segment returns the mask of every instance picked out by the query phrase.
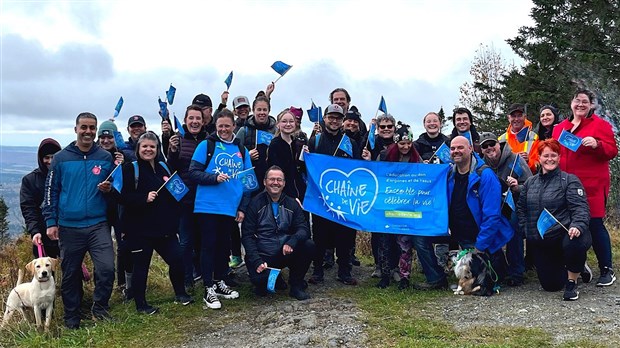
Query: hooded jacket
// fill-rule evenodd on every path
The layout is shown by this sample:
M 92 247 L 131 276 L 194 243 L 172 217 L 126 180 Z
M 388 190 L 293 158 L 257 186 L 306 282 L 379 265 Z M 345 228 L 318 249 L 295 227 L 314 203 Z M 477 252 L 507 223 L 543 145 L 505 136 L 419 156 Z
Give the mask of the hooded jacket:
M 48 173 L 48 168 L 43 162 L 44 153 L 56 153 L 62 149 L 60 145 L 56 140 L 49 138 L 42 140 L 37 151 L 38 167 L 28 174 L 23 177 L 20 192 L 20 206 L 27 230 L 32 237 L 39 232 L 43 239 L 43 244 L 48 245 L 52 243 L 57 243 L 57 241 L 51 241 L 47 236 L 46 231 L 46 227 L 41 207 L 44 199 L 45 180 Z
M 471 124 L 470 129 L 473 145 L 474 150 L 479 156 L 483 155 L 481 150 L 480 143 L 480 136 L 476 128 L 473 124 Z M 450 141 L 457 136 L 462 135 L 458 130 L 456 127 L 454 127 L 449 138 L 449 142 L 448 140 L 447 143 L 448 147 L 450 145 Z
M 269 146 L 267 156 L 267 168 L 276 165 L 281 168 L 285 176 L 286 184 L 284 188 L 284 193 L 290 197 L 299 199 L 303 201 L 306 189 L 306 184 L 302 175 L 305 171 L 303 166 L 303 162 L 299 161 L 299 156 L 295 148 L 296 144 L 294 140 L 289 144 L 280 136 L 274 138 Z
M 54 156 L 46 181 L 44 202 L 43 210 L 47 227 L 60 226 L 75 228 L 85 228 L 106 221 L 107 203 L 103 193 L 98 189 L 97 185 L 105 180 L 113 169 L 112 156 L 105 150 L 94 144 L 85 154 L 79 149 L 74 141 Z
M 420 155 L 423 161 L 429 160 L 437 150 L 443 143 L 449 143 L 450 138 L 443 134 L 444 133 L 439 133 L 437 137 L 431 139 L 426 132 L 420 135 L 418 139 L 414 141 L 414 145 L 416 149 Z
M 259 193 L 264 187 L 263 181 L 267 168 L 267 153 L 268 145 L 264 144 L 257 144 L 256 142 L 257 130 L 259 130 L 275 134 L 276 130 L 276 119 L 269 115 L 266 124 L 257 124 L 255 120 L 255 116 L 251 114 L 246 121 L 244 126 L 240 128 L 235 137 L 243 145 L 249 150 L 256 148 L 258 150 L 259 156 L 257 160 L 251 160 L 252 164 L 255 168 L 255 172 L 259 183 Z
M 499 161 L 495 164 L 490 161 L 485 155 L 484 159 L 487 165 L 489 165 L 497 175 L 500 180 L 506 181 L 507 177 L 510 176 L 517 179 L 520 189 L 527 179 L 532 176 L 532 173 L 524 159 L 511 151 L 510 147 L 505 143 L 500 143 L 500 156 Z M 518 192 L 514 194 L 515 204 L 519 197 Z M 513 169 L 513 166 L 518 167 L 520 168 Z
M 580 180 L 585 188 L 590 208 L 591 217 L 600 218 L 605 216 L 606 203 L 610 188 L 610 176 L 609 161 L 617 156 L 618 151 L 611 125 L 593 113 L 590 117 L 582 118 L 579 126 L 571 133 L 583 139 L 588 136 L 594 137 L 599 145 L 594 149 L 590 147 L 580 146 L 576 152 L 569 150 L 565 147 L 561 146 L 560 154 L 561 158 L 560 167 L 563 171 L 576 175 Z M 563 130 L 570 131 L 573 126 L 571 120 L 565 119 L 553 129 L 553 138 L 557 140 Z
M 190 179 L 189 170 L 191 160 L 195 150 L 199 143 L 206 139 L 208 134 L 203 128 L 198 134 L 194 135 L 189 132 L 186 125 L 182 125 L 185 130 L 185 136 L 179 139 L 179 145 L 177 151 L 175 152 L 168 151 L 168 164 L 172 172 L 177 171 L 179 175 L 190 191 L 182 198 L 181 202 L 183 205 L 193 207 L 196 193 L 196 184 Z
M 487 251 L 492 254 L 499 250 L 512 238 L 514 231 L 509 222 L 501 213 L 501 205 L 502 201 L 501 186 L 497 177 L 491 168 L 484 168 L 480 177 L 476 170 L 484 165 L 483 161 L 479 161 L 472 155 L 466 199 L 468 207 L 478 227 L 478 231 L 475 246 L 479 251 Z M 452 194 L 454 190 L 456 165 L 454 166 L 448 177 L 448 194 L 449 204 L 451 204 Z

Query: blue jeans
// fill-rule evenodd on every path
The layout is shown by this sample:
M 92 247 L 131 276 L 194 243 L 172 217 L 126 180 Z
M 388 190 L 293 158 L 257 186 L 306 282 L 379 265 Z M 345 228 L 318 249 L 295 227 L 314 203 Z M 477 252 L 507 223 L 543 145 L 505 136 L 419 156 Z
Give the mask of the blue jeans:
M 611 243 L 609 233 L 604 225 L 602 218 L 591 218 L 589 226 L 590 232 L 592 239 L 592 246 L 598 261 L 599 269 L 606 267 L 612 268 L 612 254 Z
M 433 245 L 434 240 L 432 237 L 422 236 L 409 236 L 412 242 L 413 247 L 416 251 L 425 276 L 428 283 L 438 283 L 446 280 L 446 276 L 442 267 L 438 264 Z
M 189 206 L 183 205 L 181 210 L 181 214 L 179 224 L 179 243 L 181 248 L 184 274 L 184 281 L 186 285 L 193 284 L 194 274 L 195 269 L 196 273 L 200 274 L 200 268 L 199 266 L 197 254 L 196 250 L 199 250 L 200 228 L 196 214 L 193 213 L 193 207 Z

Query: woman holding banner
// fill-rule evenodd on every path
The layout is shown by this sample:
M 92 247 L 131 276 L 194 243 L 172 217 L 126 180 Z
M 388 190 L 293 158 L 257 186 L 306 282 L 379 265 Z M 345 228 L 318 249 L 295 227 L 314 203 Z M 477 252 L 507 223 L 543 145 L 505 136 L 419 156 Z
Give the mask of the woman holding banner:
M 565 144 L 562 139 L 573 134 L 580 144 L 576 151 L 571 150 L 565 146 L 561 146 L 560 153 L 562 159 L 560 166 L 562 170 L 575 175 L 580 179 L 585 188 L 590 209 L 590 215 L 589 228 L 592 235 L 592 245 L 597 258 L 600 271 L 600 276 L 597 282 L 596 286 L 609 286 L 613 284 L 616 278 L 612 268 L 612 253 L 610 237 L 608 232 L 604 225 L 603 220 L 606 214 L 606 204 L 610 188 L 610 176 L 609 161 L 617 156 L 618 150 L 611 125 L 594 113 L 594 95 L 589 90 L 581 90 L 576 92 L 571 102 L 572 116 L 558 124 L 553 131 L 553 138 Z M 585 273 L 581 275 L 585 282 L 591 280 L 591 274 Z
M 548 139 L 539 143 L 538 150 L 541 172 L 529 178 L 523 186 L 517 206 L 519 226 L 529 243 L 540 283 L 545 291 L 558 291 L 564 288 L 563 300 L 569 301 L 578 300 L 577 278 L 584 269 L 587 251 L 592 244 L 592 240 L 588 226 L 590 218 L 588 204 L 582 183 L 575 175 L 566 173 L 559 168 L 561 157 L 561 145 L 554 139 Z
M 131 253 L 133 264 L 132 288 L 137 312 L 151 315 L 157 312 L 158 308 L 150 306 L 146 300 L 145 295 L 148 273 L 153 251 L 156 251 L 169 266 L 169 275 L 176 297 L 175 301 L 180 302 L 185 305 L 191 303 L 192 299 L 187 294 L 183 285 L 183 264 L 180 247 L 177 236 L 179 218 L 178 211 L 178 203 L 168 190 L 162 188 L 171 175 L 165 163 L 156 160 L 160 144 L 156 135 L 148 131 L 138 138 L 136 149 L 137 161 L 124 164 L 122 168 L 123 172 L 123 186 L 121 192 L 117 197 L 119 202 L 123 207 L 120 218 L 127 246 Z

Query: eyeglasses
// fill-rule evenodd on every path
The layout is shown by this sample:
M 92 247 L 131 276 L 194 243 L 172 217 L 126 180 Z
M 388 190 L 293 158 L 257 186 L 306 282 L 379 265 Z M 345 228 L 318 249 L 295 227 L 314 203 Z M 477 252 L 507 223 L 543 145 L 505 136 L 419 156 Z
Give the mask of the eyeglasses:
M 379 128 L 382 129 L 393 129 L 394 125 L 390 124 L 391 125 L 379 125 Z
M 267 178 L 266 180 L 270 182 L 277 182 L 281 183 L 285 181 L 283 180 L 285 179 L 277 177 L 275 178 Z
M 495 147 L 497 143 L 497 141 L 493 140 L 489 141 L 487 141 L 480 145 L 481 147 L 481 149 L 486 149 L 490 147 Z
M 573 103 L 577 105 L 589 105 L 590 103 L 590 101 L 586 99 L 581 100 L 577 99 L 573 99 Z

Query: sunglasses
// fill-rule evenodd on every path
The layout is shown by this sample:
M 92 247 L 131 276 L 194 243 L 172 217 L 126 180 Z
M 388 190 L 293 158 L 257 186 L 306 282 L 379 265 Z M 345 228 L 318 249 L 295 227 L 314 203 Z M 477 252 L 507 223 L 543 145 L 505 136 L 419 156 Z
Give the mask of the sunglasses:
M 379 125 L 379 128 L 382 129 L 391 129 L 395 126 L 393 125 Z
M 490 141 L 485 142 L 479 146 L 481 146 L 481 149 L 486 149 L 490 147 L 495 147 L 497 143 L 497 141 L 492 140 Z

